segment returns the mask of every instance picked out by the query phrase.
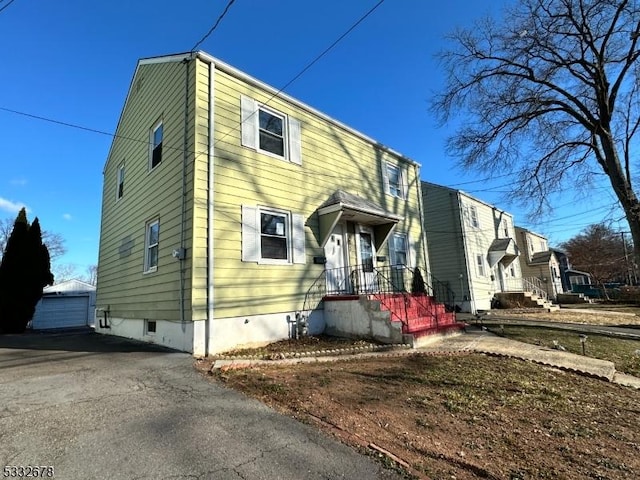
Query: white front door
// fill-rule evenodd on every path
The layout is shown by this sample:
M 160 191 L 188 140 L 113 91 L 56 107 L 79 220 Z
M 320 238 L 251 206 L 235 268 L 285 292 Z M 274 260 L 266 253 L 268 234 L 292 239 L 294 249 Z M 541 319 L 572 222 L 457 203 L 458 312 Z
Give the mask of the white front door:
M 372 229 L 360 226 L 356 237 L 358 257 L 359 289 L 360 292 L 373 292 L 377 291 L 376 277 L 374 272 L 375 256 L 374 235 Z
M 345 293 L 349 290 L 347 270 L 345 261 L 346 253 L 344 238 L 344 231 L 342 225 L 336 225 L 327 242 L 324 249 L 326 261 L 325 267 L 326 271 L 326 285 L 328 294 Z

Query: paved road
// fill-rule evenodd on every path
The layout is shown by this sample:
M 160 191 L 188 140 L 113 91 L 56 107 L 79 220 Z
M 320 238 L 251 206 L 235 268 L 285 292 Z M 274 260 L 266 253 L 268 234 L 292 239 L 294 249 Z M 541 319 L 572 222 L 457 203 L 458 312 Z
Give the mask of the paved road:
M 0 469 L 6 465 L 51 465 L 55 467 L 55 478 L 66 479 L 297 479 L 396 479 L 396 475 L 340 443 L 232 391 L 203 380 L 193 369 L 191 356 L 122 340 L 91 334 L 0 336 Z

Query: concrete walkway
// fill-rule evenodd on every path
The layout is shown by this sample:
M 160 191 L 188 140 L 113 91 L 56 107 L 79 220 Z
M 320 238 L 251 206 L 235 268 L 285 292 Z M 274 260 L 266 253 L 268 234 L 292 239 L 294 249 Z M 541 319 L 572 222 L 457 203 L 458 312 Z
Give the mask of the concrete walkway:
M 525 343 L 501 337 L 491 333 L 479 327 L 471 326 L 467 328 L 467 333 L 433 338 L 429 343 L 416 349 L 395 349 L 391 351 L 361 353 L 353 355 L 336 355 L 326 354 L 318 355 L 308 354 L 304 357 L 288 358 L 277 360 L 234 359 L 221 359 L 214 362 L 212 369 L 235 369 L 280 364 L 288 364 L 329 362 L 353 358 L 362 358 L 419 354 L 430 354 L 464 352 L 473 352 L 517 358 L 574 372 L 627 386 L 633 388 L 640 389 L 640 378 L 616 372 L 615 366 L 612 362 Z

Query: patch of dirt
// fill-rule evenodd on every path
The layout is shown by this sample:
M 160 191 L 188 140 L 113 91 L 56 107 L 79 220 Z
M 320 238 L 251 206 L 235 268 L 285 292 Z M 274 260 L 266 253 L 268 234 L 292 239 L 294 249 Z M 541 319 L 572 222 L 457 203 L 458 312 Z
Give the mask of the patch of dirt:
M 631 479 L 640 477 L 640 396 L 638 392 L 613 384 L 513 359 L 472 354 L 416 355 L 343 360 L 328 364 L 310 363 L 213 372 L 208 378 L 234 388 L 302 421 L 315 425 L 347 443 L 393 463 L 406 464 L 405 470 L 420 478 L 465 480 L 478 478 L 503 479 L 564 478 Z

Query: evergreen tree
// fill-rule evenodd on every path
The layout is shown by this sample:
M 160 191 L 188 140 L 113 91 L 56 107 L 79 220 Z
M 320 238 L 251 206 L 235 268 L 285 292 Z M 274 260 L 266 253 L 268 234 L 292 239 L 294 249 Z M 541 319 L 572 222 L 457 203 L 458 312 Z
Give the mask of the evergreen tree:
M 0 333 L 22 333 L 33 316 L 36 304 L 42 296 L 43 287 L 53 283 L 53 276 L 50 271 L 50 258 L 47 248 L 42 241 L 42 235 L 38 219 L 34 221 L 33 225 L 29 225 L 24 207 L 19 213 L 8 241 L 0 267 Z

